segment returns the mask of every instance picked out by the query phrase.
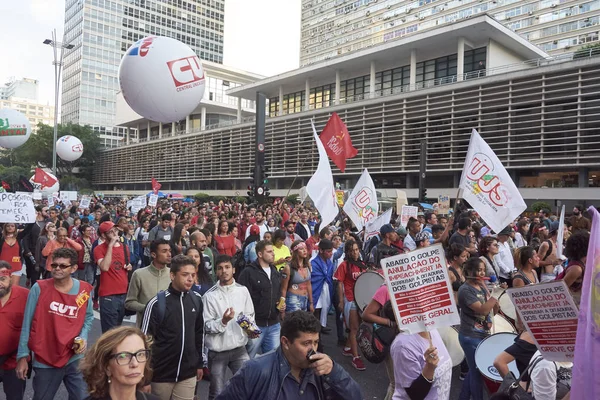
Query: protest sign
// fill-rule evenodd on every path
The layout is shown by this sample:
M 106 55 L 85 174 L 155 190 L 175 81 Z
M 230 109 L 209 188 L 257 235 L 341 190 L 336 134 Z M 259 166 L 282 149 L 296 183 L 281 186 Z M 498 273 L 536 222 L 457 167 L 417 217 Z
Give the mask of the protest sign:
M 402 207 L 408 204 L 408 201 L 407 196 L 405 191 L 400 190 L 396 189 L 396 196 L 397 194 L 396 203 L 396 213 L 400 213 Z
M 50 196 L 48 198 L 48 207 L 54 207 L 55 203 L 54 202 L 54 197 Z
M 397 322 L 403 333 L 410 334 L 431 330 L 460 323 L 460 317 L 456 306 L 450 281 L 443 248 L 441 244 L 422 248 L 411 252 L 386 258 L 381 261 L 381 266 L 383 270 Z
M 34 190 L 33 194 L 32 192 L 33 198 L 35 200 L 42 200 L 42 192 L 40 191 Z
M 158 195 L 154 194 L 151 194 L 149 197 L 148 205 L 152 207 L 156 207 L 158 200 Z
M 63 203 L 67 200 L 72 201 L 76 201 L 78 197 L 77 192 L 78 191 L 61 191 L 60 194 L 60 198 Z
M 409 206 L 403 205 L 401 211 L 401 226 L 406 227 L 408 222 L 411 217 L 416 219 L 417 217 L 418 212 L 418 208 L 413 206 Z
M 342 207 L 344 206 L 344 191 L 342 190 L 336 190 L 336 199 L 339 206 Z
M 32 196 L 28 194 L 24 195 L 4 192 L 0 194 L 0 222 L 7 223 L 36 223 L 36 213 L 33 202 Z
M 140 209 L 146 207 L 146 196 L 139 196 L 133 199 L 132 200 L 132 207 Z
M 449 195 L 439 195 L 438 198 L 438 214 L 444 215 L 448 215 L 449 214 L 450 206 L 450 199 Z
M 515 288 L 506 289 L 522 322 L 533 337 L 544 359 L 558 362 L 573 361 L 578 320 L 578 311 L 564 281 L 557 281 Z
M 84 209 L 89 209 L 91 201 L 90 197 L 88 196 L 82 196 L 80 203 L 79 208 Z
M 127 201 L 126 206 L 127 209 L 131 209 L 132 205 L 133 205 L 133 201 L 132 200 L 128 200 L 130 201 Z
M 483 219 L 495 232 L 499 232 L 524 211 L 527 207 L 518 189 L 512 180 L 509 174 L 491 148 L 481 137 L 476 130 L 473 130 L 463 169 L 459 188 L 463 191 L 463 197 L 479 214 Z

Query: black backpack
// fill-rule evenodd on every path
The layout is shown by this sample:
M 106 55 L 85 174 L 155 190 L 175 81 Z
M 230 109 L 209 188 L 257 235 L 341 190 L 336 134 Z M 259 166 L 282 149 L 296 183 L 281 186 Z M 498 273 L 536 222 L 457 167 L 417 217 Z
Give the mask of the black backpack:
M 246 266 L 246 262 L 244 258 L 243 250 L 237 250 L 233 257 L 232 258 L 232 265 L 235 270 L 234 277 L 235 280 L 237 281 L 241 273 Z

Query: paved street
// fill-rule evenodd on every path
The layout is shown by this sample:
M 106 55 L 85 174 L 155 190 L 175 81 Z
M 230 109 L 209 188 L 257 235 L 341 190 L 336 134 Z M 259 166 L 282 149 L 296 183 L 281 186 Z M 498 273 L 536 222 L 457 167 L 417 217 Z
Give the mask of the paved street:
M 342 356 L 341 351 L 341 347 L 336 346 L 336 341 L 335 328 L 327 335 L 323 335 L 323 340 L 325 352 L 331 356 L 335 362 L 340 363 L 362 387 L 366 400 L 384 399 L 388 382 L 384 364 L 371 364 L 364 360 L 367 370 L 361 372 L 354 369 L 351 364 L 351 358 Z M 452 391 L 451 399 L 458 399 L 458 394 L 462 383 L 458 378 L 459 371 L 456 367 L 453 372 Z M 90 342 L 94 342 L 101 334 L 100 323 L 97 312 L 90 336 Z M 208 382 L 201 381 L 199 391 L 199 399 L 203 400 L 208 398 Z M 55 398 L 57 400 L 68 400 L 68 394 L 62 385 Z M 25 399 L 29 400 L 33 398 L 33 392 L 31 386 L 31 381 L 28 381 Z M 0 382 L 0 399 L 5 400 L 5 396 Z M 336 327 L 332 316 L 330 316 L 329 326 Z

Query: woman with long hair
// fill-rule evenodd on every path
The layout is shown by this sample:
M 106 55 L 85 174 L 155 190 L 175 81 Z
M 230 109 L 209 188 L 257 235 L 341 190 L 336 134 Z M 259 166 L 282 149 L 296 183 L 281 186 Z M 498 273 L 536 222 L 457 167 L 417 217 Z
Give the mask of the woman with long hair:
M 282 270 L 281 291 L 281 297 L 286 298 L 286 307 L 285 311 L 288 313 L 300 310 L 305 311 L 314 312 L 314 308 L 312 295 L 311 274 L 311 266 L 308 251 L 305 243 L 301 240 L 297 240 L 292 243 L 292 251 L 291 260 L 285 264 Z
M 234 239 L 235 246 L 235 250 L 236 252 L 242 249 L 242 245 L 243 246 L 241 241 L 238 237 L 239 232 L 238 227 L 234 222 L 229 222 L 228 225 L 228 232 Z
M 221 254 L 225 254 L 230 256 L 234 255 L 236 251 L 235 242 L 235 238 L 231 234 L 229 227 L 229 223 L 226 219 L 218 223 L 218 229 L 217 233 L 214 237 L 214 239 L 218 253 Z
M 202 263 L 203 255 L 200 249 L 196 247 L 190 247 L 186 250 L 185 255 L 191 257 L 194 261 L 196 269 L 196 288 L 198 292 L 203 296 L 209 288 L 210 289 L 214 284 L 209 272 L 204 266 L 204 263 Z
M 583 281 L 586 265 L 590 236 L 588 232 L 584 231 L 578 231 L 570 236 L 565 245 L 564 255 L 568 258 L 569 262 L 565 269 L 557 278 L 559 279 L 563 279 L 567 285 L 575 303 L 579 307 L 581 296 Z
M 528 235 L 529 231 L 530 223 L 526 218 L 523 218 L 518 221 L 517 225 L 517 230 L 515 234 L 515 238 L 514 243 L 516 248 L 527 246 L 527 241 L 526 239 Z
M 522 287 L 526 285 L 540 283 L 536 271 L 539 266 L 540 258 L 536 251 L 531 246 L 525 246 L 517 249 L 514 256 L 515 260 L 515 264 L 517 271 L 513 276 L 513 287 Z
M 449 276 L 455 297 L 455 299 L 458 303 L 458 291 L 460 287 L 466 280 L 464 276 L 463 269 L 464 264 L 470 258 L 470 254 L 462 244 L 454 243 L 449 247 L 447 252 L 448 268 L 450 273 Z
M 152 374 L 150 363 L 151 352 L 147 338 L 141 330 L 132 326 L 122 326 L 108 331 L 101 336 L 87 352 L 79 367 L 88 386 L 88 391 L 90 395 L 86 400 L 100 399 L 105 400 L 160 400 L 157 396 L 141 392 L 145 382 L 149 382 Z
M 344 246 L 344 250 L 345 260 L 338 266 L 333 278 L 337 280 L 339 299 L 338 309 L 342 310 L 346 321 L 346 325 L 350 330 L 345 346 L 343 350 L 343 355 L 352 357 L 352 363 L 353 367 L 360 371 L 365 370 L 364 364 L 360 358 L 358 351 L 358 346 L 356 337 L 361 320 L 357 308 L 354 297 L 354 287 L 358 276 L 370 268 L 360 258 L 360 249 L 357 243 L 353 240 L 348 240 Z
M 487 236 L 480 241 L 479 248 L 480 260 L 485 264 L 486 268 L 486 276 L 490 277 L 495 276 L 499 278 L 500 269 L 496 261 L 496 256 L 499 252 L 499 247 L 498 242 L 496 238 L 491 236 Z
M 11 265 L 11 281 L 13 285 L 18 285 L 22 273 L 24 250 L 21 244 L 23 238 L 31 231 L 33 224 L 27 224 L 25 230 L 18 231 L 17 227 L 15 223 L 4 223 L 2 230 L 2 235 L 0 238 L 0 260 L 3 260 L 7 262 Z
M 171 249 L 171 253 L 173 257 L 180 254 L 184 253 L 186 249 L 185 242 L 183 239 L 186 233 L 185 229 L 185 225 L 182 223 L 177 223 L 174 228 L 173 235 L 171 238 L 170 243 Z

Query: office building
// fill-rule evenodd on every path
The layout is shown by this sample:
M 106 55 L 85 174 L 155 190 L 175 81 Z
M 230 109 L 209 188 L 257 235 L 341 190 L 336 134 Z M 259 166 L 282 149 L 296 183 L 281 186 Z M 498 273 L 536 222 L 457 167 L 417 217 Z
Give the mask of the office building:
M 4 85 L 0 87 L 0 100 L 5 100 L 13 97 L 36 102 L 38 101 L 39 85 L 37 80 L 28 78 L 18 79 L 12 77 Z
M 599 38 L 600 0 L 430 0 L 302 0 L 301 44 L 300 65 L 308 65 L 333 58 L 445 25 L 484 14 L 489 15 L 551 55 L 558 55 L 573 51 L 587 44 L 597 43 Z
M 229 90 L 226 95 L 254 100 L 257 92 L 265 93 L 270 100 L 265 136 L 265 156 L 272 196 L 284 196 L 297 175 L 292 194 L 307 183 L 317 166 L 318 156 L 310 123 L 312 118 L 318 130 L 322 130 L 332 112 L 336 112 L 347 124 L 354 146 L 360 151 L 356 157 L 348 160 L 345 174 L 332 165 L 334 180 L 350 190 L 367 167 L 377 187 L 385 196 L 395 196 L 395 189 L 405 189 L 409 198 L 417 198 L 420 141 L 427 142 L 427 185 L 429 197 L 456 194 L 472 128 L 477 129 L 502 161 L 527 201 L 541 200 L 600 201 L 600 58 L 596 53 L 581 51 L 552 57 L 490 16 L 481 15 L 333 59 L 329 62 L 304 67 Z M 242 121 L 238 124 L 173 138 L 156 139 L 108 150 L 99 155 L 93 182 L 101 191 L 148 193 L 152 176 L 161 181 L 164 191 L 172 190 L 188 194 L 204 192 L 232 195 L 244 194 L 252 174 L 255 149 L 254 123 Z M 187 162 L 173 162 L 174 156 Z
M 0 88 L 0 109 L 13 109 L 24 114 L 31 124 L 32 132 L 36 132 L 38 123 L 54 126 L 54 106 L 39 104 L 38 100 L 39 84 L 37 80 L 28 78 L 18 79 L 12 78 Z
M 65 51 L 62 96 L 62 121 L 91 126 L 101 137 L 105 146 L 112 146 L 125 137 L 125 129 L 115 127 L 117 93 L 120 89 L 118 81 L 118 69 L 122 55 L 136 41 L 150 35 L 172 37 L 190 46 L 201 59 L 219 63 L 223 61 L 224 0 L 65 0 L 65 43 L 75 44 L 74 49 Z

